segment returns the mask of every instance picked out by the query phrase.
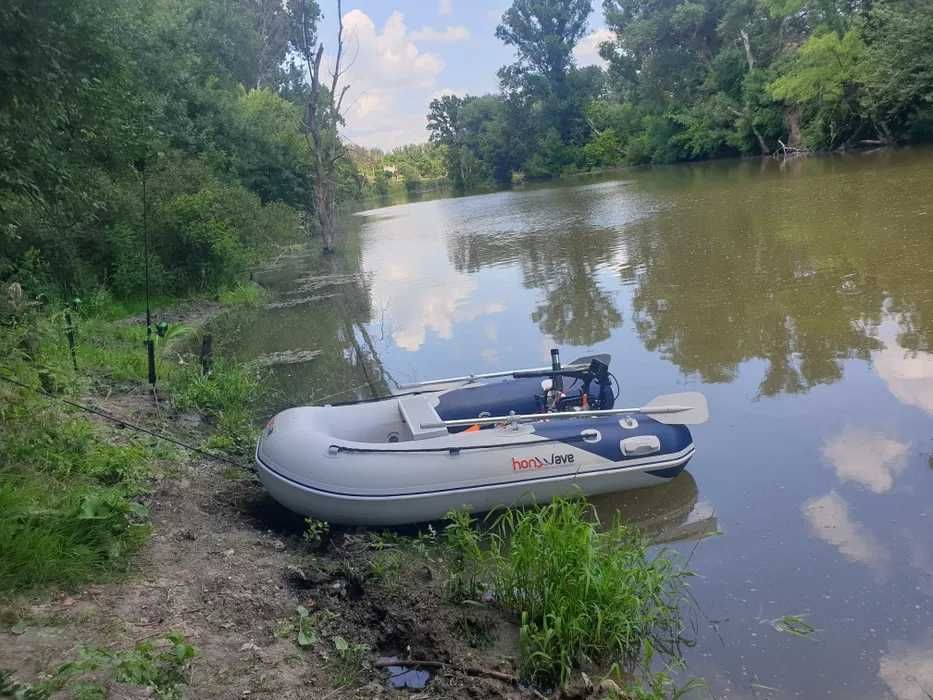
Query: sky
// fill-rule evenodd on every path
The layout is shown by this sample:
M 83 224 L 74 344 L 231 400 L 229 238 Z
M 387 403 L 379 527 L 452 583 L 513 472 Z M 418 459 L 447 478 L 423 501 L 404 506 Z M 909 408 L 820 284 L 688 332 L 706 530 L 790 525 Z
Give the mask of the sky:
M 345 41 L 344 59 L 350 67 L 343 80 L 351 86 L 345 99 L 346 126 L 342 136 L 357 145 L 388 150 L 403 144 L 427 141 L 426 116 L 430 100 L 445 94 L 478 95 L 498 91 L 497 69 L 515 60 L 514 50 L 495 38 L 495 29 L 508 5 L 508 0 L 345 0 L 343 4 Z M 603 64 L 598 55 L 598 44 L 607 37 L 599 1 L 595 2 L 590 21 L 590 33 L 578 45 L 575 55 L 578 65 Z M 319 0 L 324 16 L 319 27 L 326 54 L 331 59 L 336 45 L 336 0 Z

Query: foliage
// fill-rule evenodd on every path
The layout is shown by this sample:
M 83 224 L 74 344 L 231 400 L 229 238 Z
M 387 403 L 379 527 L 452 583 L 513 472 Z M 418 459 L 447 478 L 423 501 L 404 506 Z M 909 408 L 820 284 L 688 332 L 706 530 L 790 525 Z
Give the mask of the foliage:
M 602 532 L 585 501 L 556 498 L 552 503 L 534 510 L 509 509 L 499 516 L 483 549 L 467 515 L 452 513 L 445 537 L 462 561 L 454 565 L 455 588 L 489 586 L 499 604 L 519 617 L 522 675 L 535 683 L 568 682 L 572 670 L 586 663 L 619 660 L 630 663 L 641 659 L 647 639 L 666 645 L 674 644 L 682 631 L 678 609 L 684 572 L 678 571 L 670 559 L 662 554 L 651 558 L 639 537 L 618 522 Z M 476 580 L 463 577 L 471 569 Z
M 202 374 L 199 367 L 189 366 L 181 369 L 172 380 L 173 400 L 179 410 L 195 410 L 215 419 L 217 432 L 210 440 L 210 445 L 217 448 L 247 452 L 253 448 L 259 432 L 253 421 L 254 412 L 260 397 L 261 372 L 253 367 L 220 358 L 215 362 L 210 374 Z
M 317 639 L 313 621 L 308 610 L 303 606 L 298 606 L 296 610 L 297 621 L 296 626 L 296 642 L 301 647 L 309 647 L 316 643 Z
M 265 302 L 268 297 L 268 292 L 262 287 L 254 282 L 239 282 L 234 286 L 221 290 L 218 296 L 219 302 L 225 306 L 237 306 L 256 307 Z
M 144 265 L 142 238 L 142 169 L 148 180 L 151 277 L 155 289 L 166 294 L 215 289 L 230 284 L 249 261 L 265 252 L 269 243 L 295 240 L 299 235 L 298 212 L 314 213 L 310 169 L 313 153 L 301 129 L 303 92 L 287 56 L 296 18 L 284 4 L 246 0 L 197 0 L 180 4 L 173 0 L 41 0 L 15 0 L 0 7 L 0 73 L 5 89 L 0 101 L 0 281 L 17 280 L 33 296 L 42 293 L 72 297 L 104 285 L 123 298 L 141 291 Z M 352 167 L 340 170 L 338 191 L 343 195 L 357 191 L 358 175 Z
M 82 648 L 76 660 L 67 662 L 58 667 L 49 680 L 34 688 L 45 695 L 64 688 L 70 689 L 74 697 L 93 699 L 106 697 L 106 690 L 92 680 L 83 680 L 88 677 L 96 678 L 103 674 L 116 682 L 151 689 L 156 697 L 165 700 L 175 700 L 183 697 L 183 687 L 188 684 L 190 664 L 198 652 L 183 635 L 177 632 L 170 632 L 154 640 L 143 641 L 133 649 L 114 652 L 108 649 L 96 648 Z
M 334 683 L 339 687 L 351 685 L 358 685 L 362 680 L 364 671 L 368 664 L 367 659 L 370 649 L 368 645 L 360 643 L 351 643 L 339 635 L 332 638 L 337 657 L 333 666 L 334 674 Z
M 305 517 L 305 530 L 303 534 L 303 539 L 310 544 L 317 545 L 322 543 L 330 531 L 330 523 L 310 517 Z
M 0 386 L 0 590 L 19 590 L 48 584 L 73 585 L 123 569 L 146 535 L 146 511 L 135 499 L 143 493 L 156 452 L 146 444 L 130 439 L 116 440 L 106 434 L 102 427 L 28 391 L 4 385 Z M 40 386 L 53 393 L 67 389 L 70 377 L 61 369 L 65 361 L 45 352 L 36 327 L 7 326 L 0 336 L 0 353 L 5 359 L 3 373 L 31 386 Z M 38 366 L 30 358 L 41 360 Z
M 431 102 L 427 121 L 432 143 L 447 146 L 447 177 L 458 190 L 474 190 L 511 183 L 514 177 L 546 178 L 581 169 L 776 152 L 781 143 L 807 149 L 830 149 L 933 139 L 933 65 L 928 38 L 933 30 L 933 8 L 920 0 L 884 0 L 868 4 L 827 2 L 818 0 L 602 0 L 606 23 L 613 36 L 599 48 L 607 68 L 573 66 L 573 49 L 584 33 L 591 3 L 515 0 L 503 16 L 496 36 L 517 50 L 517 61 L 499 70 L 500 95 L 439 97 Z
M 803 638 L 812 638 L 817 630 L 805 619 L 807 615 L 785 615 L 778 618 L 768 621 L 775 630 Z

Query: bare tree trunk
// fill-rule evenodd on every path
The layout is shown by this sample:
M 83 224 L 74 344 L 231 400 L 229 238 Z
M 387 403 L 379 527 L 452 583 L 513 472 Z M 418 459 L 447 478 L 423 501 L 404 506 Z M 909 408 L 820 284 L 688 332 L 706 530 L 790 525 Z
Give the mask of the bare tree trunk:
M 338 128 L 344 121 L 341 111 L 343 99 L 350 85 L 345 85 L 338 90 L 338 83 L 345 70 L 341 71 L 344 42 L 343 37 L 342 2 L 337 0 L 338 31 L 336 55 L 329 89 L 321 83 L 321 68 L 324 51 L 324 42 L 316 44 L 312 13 L 305 0 L 296 4 L 301 15 L 299 19 L 302 28 L 301 49 L 311 80 L 306 116 L 305 135 L 313 155 L 313 197 L 315 213 L 323 244 L 323 253 L 328 254 L 334 253 L 336 242 L 336 199 L 339 161 L 347 154 L 339 139 Z
M 747 119 L 749 127 L 755 136 L 759 146 L 761 155 L 766 156 L 771 154 L 771 149 L 769 148 L 762 135 L 754 123 L 754 119 L 751 112 L 751 104 L 747 97 L 744 106 L 744 112 L 734 111 L 738 116 L 743 116 Z M 739 33 L 745 53 L 749 74 L 754 70 L 755 64 L 748 33 L 745 29 L 741 29 Z
M 787 146 L 796 149 L 800 149 L 802 142 L 802 138 L 800 126 L 800 116 L 799 109 L 795 106 L 788 106 L 785 112 L 785 121 L 788 131 L 788 139 Z
M 739 31 L 739 32 L 743 45 L 749 72 L 754 71 L 754 58 L 751 50 L 749 34 L 743 29 Z

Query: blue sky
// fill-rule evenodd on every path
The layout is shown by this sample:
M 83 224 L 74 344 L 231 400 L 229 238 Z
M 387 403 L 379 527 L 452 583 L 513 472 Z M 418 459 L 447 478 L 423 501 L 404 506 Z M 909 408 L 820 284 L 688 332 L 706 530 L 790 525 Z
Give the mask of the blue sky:
M 389 149 L 402 144 L 426 141 L 425 118 L 430 100 L 446 93 L 463 94 L 481 94 L 497 91 L 496 70 L 514 59 L 514 51 L 495 38 L 495 29 L 509 0 L 348 0 L 343 3 L 347 59 L 353 61 L 345 79 L 351 86 L 345 100 L 347 125 L 343 132 L 346 138 L 359 145 Z M 600 3 L 596 0 L 590 22 L 593 33 L 582 41 L 575 54 L 579 65 L 599 63 L 597 47 L 599 41 L 606 38 Z M 336 0 L 319 0 L 324 16 L 320 29 L 327 53 L 332 52 L 336 42 Z

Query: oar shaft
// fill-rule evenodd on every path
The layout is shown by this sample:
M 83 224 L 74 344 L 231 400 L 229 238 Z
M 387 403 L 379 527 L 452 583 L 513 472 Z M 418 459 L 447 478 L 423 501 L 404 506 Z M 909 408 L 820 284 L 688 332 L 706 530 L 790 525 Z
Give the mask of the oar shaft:
M 691 406 L 661 406 L 654 408 L 645 407 L 614 409 L 601 409 L 561 412 L 526 414 L 466 419 L 460 419 L 421 424 L 421 429 L 428 429 L 446 427 L 458 427 L 482 424 L 488 424 L 512 422 L 523 422 L 552 419 L 563 419 L 619 415 L 631 413 L 662 414 L 677 413 L 692 410 Z
M 419 387 L 450 383 L 465 382 L 472 382 L 483 379 L 488 379 L 504 377 L 524 373 L 550 373 L 554 370 L 550 366 L 534 368 L 506 370 L 488 373 L 475 374 L 453 377 L 437 379 L 397 385 L 399 389 L 410 389 Z M 587 365 L 568 365 L 561 368 L 564 371 L 579 371 L 585 369 Z

